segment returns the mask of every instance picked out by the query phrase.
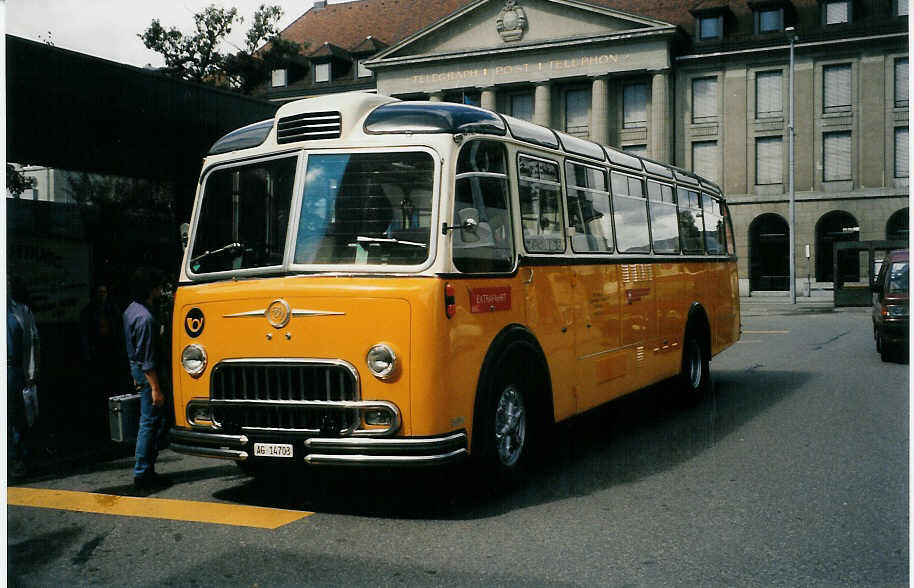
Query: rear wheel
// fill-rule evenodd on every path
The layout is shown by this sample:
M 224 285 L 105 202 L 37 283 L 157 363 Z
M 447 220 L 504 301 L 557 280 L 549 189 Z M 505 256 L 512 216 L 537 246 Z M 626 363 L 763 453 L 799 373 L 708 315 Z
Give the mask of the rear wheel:
M 710 376 L 709 356 L 705 348 L 692 331 L 686 335 L 683 351 L 681 372 L 679 377 L 681 389 L 686 399 L 690 401 L 698 400 L 702 395 L 706 393 L 709 386 Z
M 877 339 L 877 348 L 880 353 L 880 357 L 883 362 L 887 362 L 891 361 L 894 354 L 894 346 L 885 341 L 883 337 L 880 333 Z

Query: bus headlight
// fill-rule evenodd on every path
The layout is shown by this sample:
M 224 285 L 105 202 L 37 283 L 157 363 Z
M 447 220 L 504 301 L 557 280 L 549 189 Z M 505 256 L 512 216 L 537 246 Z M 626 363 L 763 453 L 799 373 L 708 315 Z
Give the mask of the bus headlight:
M 197 377 L 201 375 L 206 368 L 207 360 L 207 356 L 205 350 L 201 345 L 195 343 L 186 346 L 182 352 L 181 359 L 181 363 L 186 372 L 193 377 Z
M 370 348 L 366 356 L 366 361 L 369 371 L 376 377 L 383 380 L 390 379 L 395 373 L 397 366 L 397 356 L 388 344 L 380 343 Z

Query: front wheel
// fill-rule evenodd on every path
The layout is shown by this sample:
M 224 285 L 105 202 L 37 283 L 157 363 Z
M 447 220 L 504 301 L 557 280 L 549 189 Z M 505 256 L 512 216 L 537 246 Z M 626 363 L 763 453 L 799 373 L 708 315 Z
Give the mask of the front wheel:
M 704 348 L 696 337 L 690 335 L 686 338 L 683 350 L 681 373 L 679 377 L 681 390 L 688 401 L 696 401 L 708 390 L 710 379 L 710 359 Z
M 484 397 L 478 407 L 479 412 L 474 423 L 475 451 L 474 461 L 483 474 L 492 477 L 501 482 L 510 482 L 516 479 L 525 468 L 531 451 L 531 442 L 534 431 L 531 398 L 527 381 L 520 369 L 503 369 L 487 387 Z

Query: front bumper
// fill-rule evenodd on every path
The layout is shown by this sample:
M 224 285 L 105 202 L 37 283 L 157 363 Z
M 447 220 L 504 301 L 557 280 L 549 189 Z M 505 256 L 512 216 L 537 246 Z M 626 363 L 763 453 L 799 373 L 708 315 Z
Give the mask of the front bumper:
M 445 435 L 426 437 L 379 438 L 351 437 L 270 438 L 263 441 L 293 444 L 293 458 L 278 460 L 285 462 L 291 461 L 313 465 L 356 466 L 394 466 L 405 467 L 441 465 L 459 461 L 468 456 L 466 431 L 457 431 Z M 247 434 L 234 435 L 175 427 L 171 429 L 171 449 L 177 452 L 206 457 L 245 461 L 251 459 L 278 461 L 273 458 L 252 458 L 255 439 Z

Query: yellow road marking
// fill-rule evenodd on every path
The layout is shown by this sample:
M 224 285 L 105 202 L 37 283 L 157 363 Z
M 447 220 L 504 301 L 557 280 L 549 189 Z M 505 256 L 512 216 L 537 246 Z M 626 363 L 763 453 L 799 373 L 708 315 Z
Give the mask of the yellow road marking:
M 745 330 L 741 333 L 748 334 L 788 334 L 791 332 L 788 330 L 779 330 L 757 331 L 751 331 Z
M 274 529 L 314 514 L 310 512 L 218 503 L 200 502 L 170 499 L 132 497 L 63 490 L 55 490 L 20 487 L 9 487 L 7 491 L 8 505 L 22 506 L 104 514 L 175 520 Z

